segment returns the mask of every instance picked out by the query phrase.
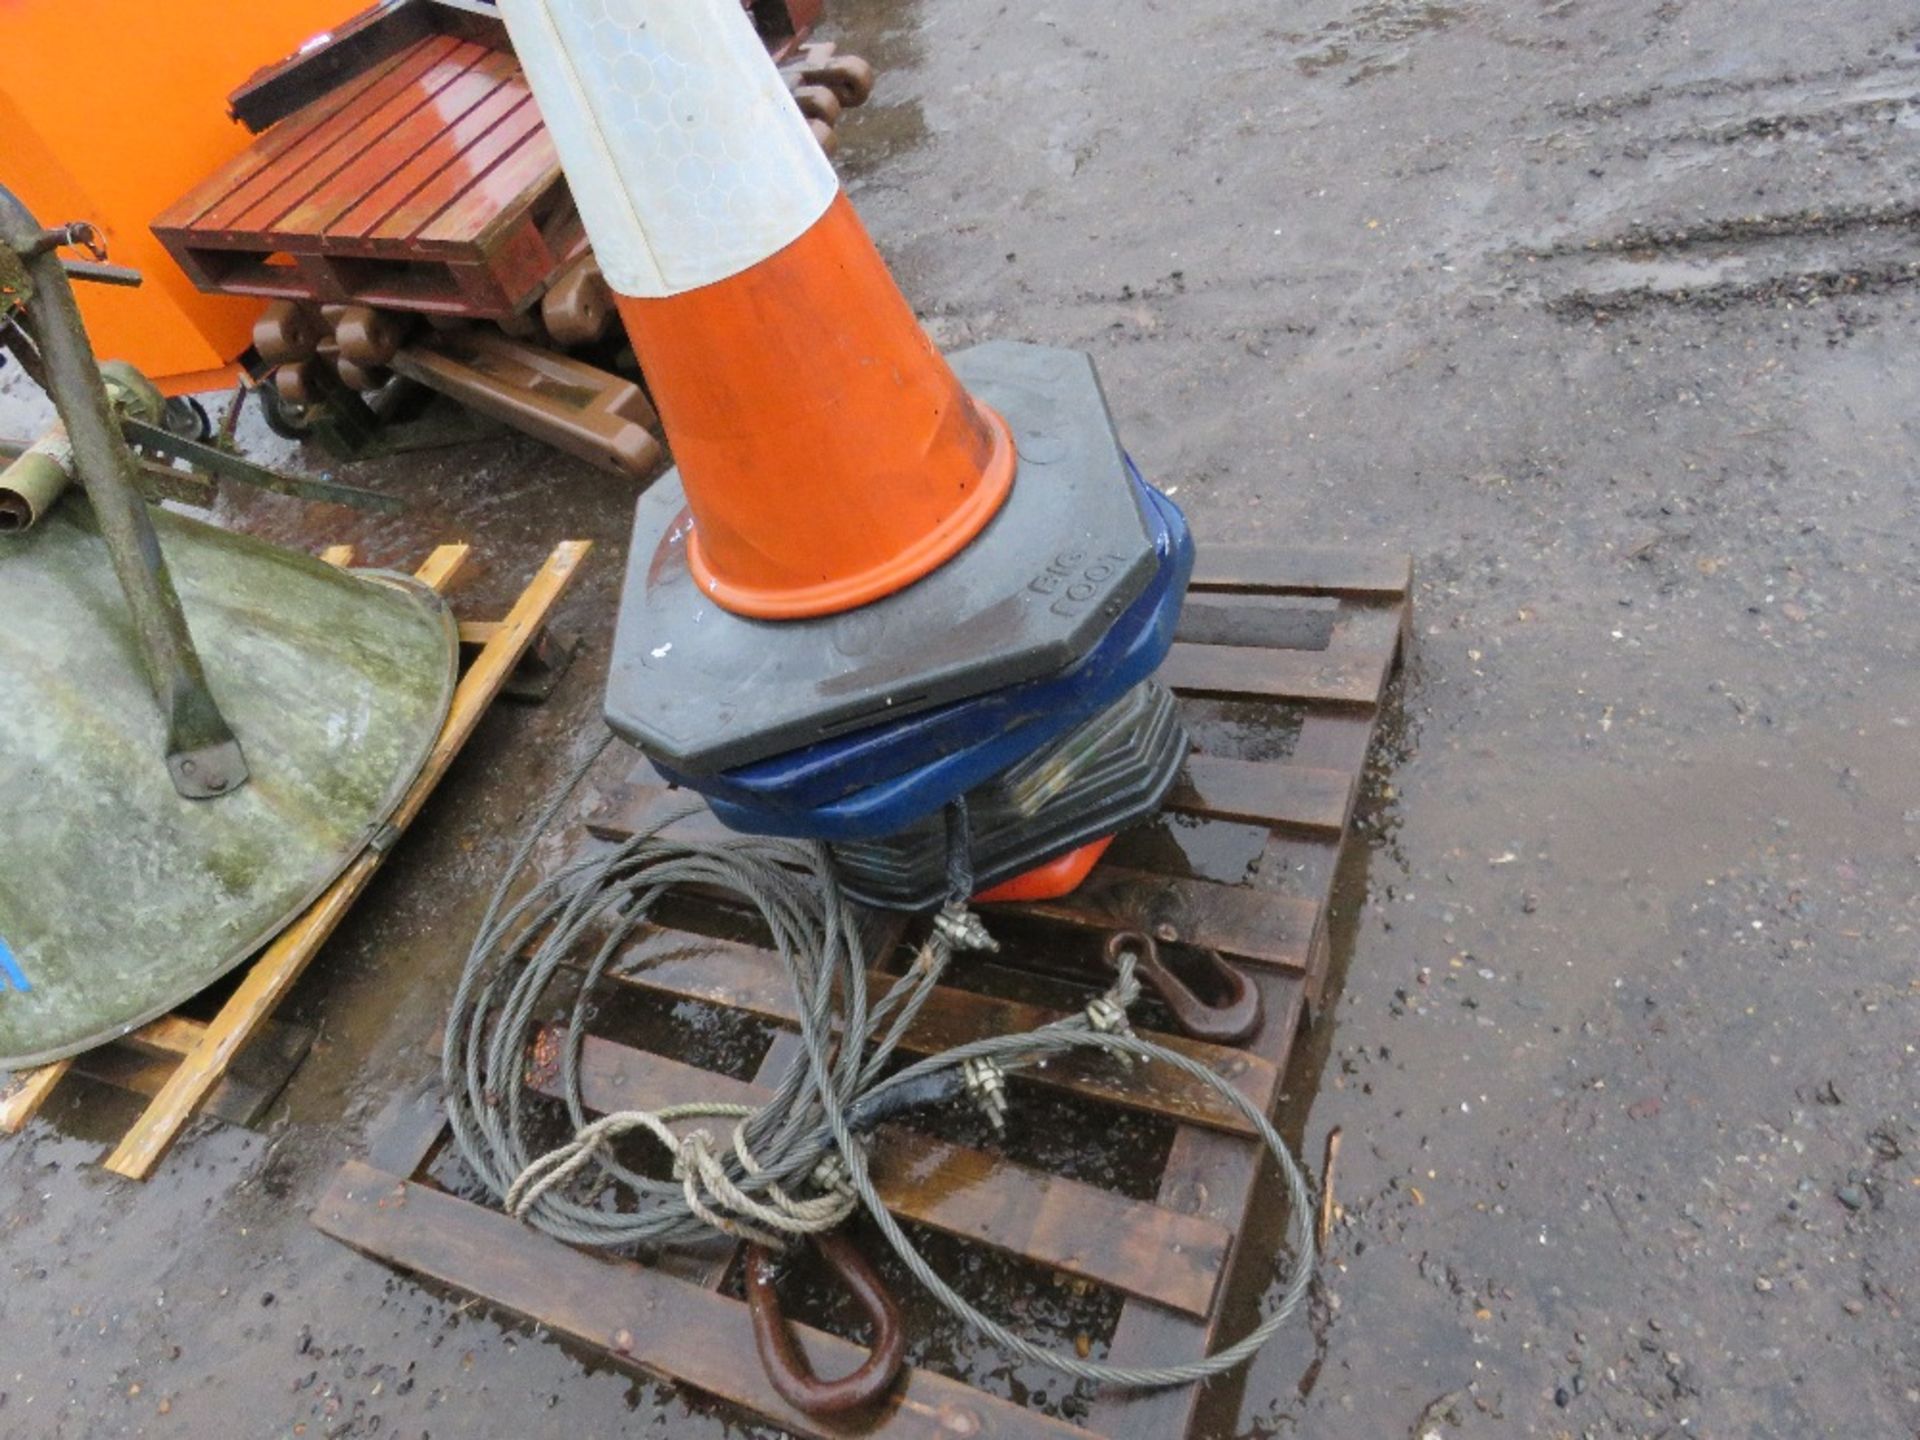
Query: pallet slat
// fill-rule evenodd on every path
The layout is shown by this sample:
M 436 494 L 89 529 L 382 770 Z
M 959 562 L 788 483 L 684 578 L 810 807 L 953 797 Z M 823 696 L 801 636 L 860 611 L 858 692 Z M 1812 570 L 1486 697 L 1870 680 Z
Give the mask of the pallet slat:
M 62 1060 L 13 1075 L 4 1091 L 0 1093 L 0 1132 L 11 1135 L 19 1132 L 40 1110 L 72 1066 L 72 1060 Z
M 492 1303 L 610 1354 L 626 1365 L 748 1408 L 796 1435 L 829 1439 L 873 1434 L 877 1421 L 868 1413 L 841 1420 L 811 1418 L 787 1405 L 770 1386 L 757 1359 L 745 1304 L 639 1264 L 588 1255 L 543 1236 L 508 1217 L 354 1162 L 339 1173 L 312 1216 L 323 1232 L 391 1264 L 488 1296 Z M 880 1420 L 888 1437 L 990 1440 L 1086 1440 L 1078 1428 L 922 1369 L 908 1368 Z M 845 1374 L 865 1358 L 858 1346 L 807 1327 L 793 1327 L 820 1374 Z
M 1169 811 L 1211 819 L 1325 833 L 1337 836 L 1346 828 L 1357 789 L 1357 772 L 1280 762 L 1242 760 L 1203 754 L 1191 755 L 1164 804 Z
M 315 130 L 316 147 L 299 155 L 299 165 L 277 165 L 265 178 L 275 181 L 239 209 L 238 200 L 216 208 L 206 221 L 236 237 L 274 246 L 280 220 L 349 166 L 371 145 L 406 122 L 464 76 L 489 51 L 465 42 L 456 45 L 407 86 L 376 104 L 372 94 L 363 103 L 337 113 Z
M 1194 1127 L 1182 1127 L 1176 1135 L 1158 1192 L 1159 1203 L 1232 1225 L 1238 1233 L 1255 1198 L 1255 1184 L 1266 1162 L 1261 1150 Z M 1125 1307 L 1110 1343 L 1109 1360 L 1116 1364 L 1172 1364 L 1200 1358 L 1217 1342 L 1221 1317 L 1218 1311 L 1201 1320 L 1131 1303 Z M 1090 1421 L 1099 1434 L 1116 1436 L 1184 1436 L 1189 1432 L 1202 1391 L 1197 1387 L 1179 1387 L 1158 1391 L 1105 1393 L 1096 1398 Z M 1305 986 L 1297 979 L 1268 974 L 1256 976 L 1269 1019 L 1254 1043 L 1284 1059 L 1300 1022 Z
M 886 1205 L 897 1215 L 1193 1315 L 1205 1315 L 1211 1307 L 1233 1234 L 1229 1228 L 1049 1174 L 918 1132 L 903 1123 L 878 1126 L 869 1147 L 873 1179 Z M 773 1097 L 771 1087 L 731 1079 L 658 1055 L 589 1035 L 581 1059 L 582 1102 L 594 1113 L 665 1107 L 697 1100 L 761 1106 Z M 534 1078 L 542 1093 L 559 1098 L 558 1075 L 545 1071 Z
M 1197 590 L 1213 589 L 1332 595 L 1398 602 L 1412 592 L 1412 559 L 1404 553 L 1354 551 L 1349 549 L 1274 547 L 1255 543 L 1209 544 L 1198 547 L 1192 585 Z
M 365 144 L 272 225 L 270 235 L 281 240 L 336 234 L 349 239 L 360 233 L 344 221 L 353 209 L 417 158 L 444 156 L 448 131 L 495 96 L 519 69 L 512 58 L 500 52 L 488 52 L 408 115 L 377 134 L 363 137 Z
M 623 969 L 618 978 L 635 987 L 735 1008 L 782 1024 L 798 1024 L 798 1007 L 776 956 L 753 947 L 661 930 L 637 943 L 624 963 L 645 968 Z M 1179 1072 L 1139 1066 L 1130 1074 L 1102 1056 L 1079 1050 L 1052 1060 L 1045 1069 L 1015 1072 L 1022 1080 L 1168 1118 L 1187 1120 L 1236 1133 L 1252 1133 L 1244 1117 L 1212 1089 Z M 942 986 L 934 989 L 901 1042 L 903 1052 L 924 1056 L 980 1037 L 1029 1030 L 1059 1017 L 1039 1007 Z M 1278 1092 L 1279 1074 L 1273 1065 L 1239 1050 L 1175 1036 L 1141 1033 L 1194 1059 L 1233 1084 L 1257 1106 L 1270 1107 Z M 877 972 L 869 980 L 876 987 L 891 984 L 894 977 Z
M 1113 866 L 1100 866 L 1071 894 L 1060 899 L 1013 906 L 1018 913 L 1100 931 L 1138 929 L 1160 941 L 1214 949 L 1232 958 L 1303 971 L 1320 908 L 1316 902 L 1268 890 L 1230 886 L 1209 881 L 1176 878 Z
M 470 172 L 472 150 L 532 105 L 530 93 L 523 81 L 509 80 L 498 85 L 490 95 L 447 128 L 443 143 L 424 148 L 383 180 L 335 222 L 335 234 L 369 238 L 439 176 L 463 177 Z
M 315 105 L 283 123 L 291 128 L 292 143 L 275 148 L 274 139 L 279 126 L 255 146 L 273 152 L 267 163 L 220 171 L 221 180 L 238 180 L 184 225 L 199 239 L 212 232 L 231 232 L 237 220 L 284 183 L 287 176 L 313 162 L 338 140 L 338 132 L 354 123 L 353 116 L 369 107 L 379 108 L 401 95 L 455 51 L 458 42 L 448 36 L 434 36 L 405 53 L 371 85 L 357 93 L 351 105 L 336 107 Z
M 1335 597 L 1204 593 L 1190 593 L 1182 607 L 1176 629 L 1176 639 L 1184 642 L 1323 651 L 1329 644 L 1341 602 Z
M 479 241 L 510 222 L 544 190 L 560 182 L 562 173 L 557 151 L 544 125 L 503 156 L 499 163 L 474 179 L 450 205 L 420 230 L 418 239 L 425 244 L 459 244 Z
M 1377 653 L 1346 653 L 1333 646 L 1321 652 L 1250 647 L 1175 643 L 1158 677 L 1178 693 L 1196 696 L 1375 706 L 1389 670 L 1390 656 Z
M 448 167 L 429 179 L 367 233 L 370 239 L 391 245 L 408 244 L 477 181 L 506 160 L 533 135 L 543 130 L 541 118 L 529 100 L 474 142 L 457 165 Z

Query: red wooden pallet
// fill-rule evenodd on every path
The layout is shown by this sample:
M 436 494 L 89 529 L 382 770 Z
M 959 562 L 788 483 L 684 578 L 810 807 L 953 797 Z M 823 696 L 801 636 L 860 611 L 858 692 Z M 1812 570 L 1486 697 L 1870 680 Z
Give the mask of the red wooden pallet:
M 1221 952 L 1246 971 L 1264 999 L 1265 1022 L 1243 1048 L 1151 1035 L 1208 1065 L 1270 1113 L 1276 1107 L 1300 1022 L 1315 1009 L 1330 966 L 1329 903 L 1388 681 L 1410 631 L 1410 566 L 1404 557 L 1204 547 L 1165 678 L 1179 692 L 1196 749 L 1161 821 L 1122 837 L 1087 884 L 1063 901 L 985 910 L 1004 947 L 992 960 L 958 959 L 901 1045 L 914 1055 L 1045 1022 L 1060 1012 L 1007 991 L 1058 985 L 1062 963 L 1097 950 L 1105 933 L 1122 927 Z M 436 1096 L 427 1095 L 367 1155 L 341 1171 L 313 1215 L 322 1230 L 383 1260 L 530 1318 L 623 1364 L 701 1390 L 800 1436 L 1134 1437 L 1167 1440 L 1190 1433 L 1197 1389 L 1101 1394 L 1072 1422 L 921 1364 L 910 1367 L 881 1415 L 829 1421 L 798 1414 L 772 1391 L 755 1358 L 746 1304 L 731 1295 L 732 1245 L 668 1253 L 651 1265 L 574 1250 L 442 1186 L 458 1182 Z M 1115 1164 L 1138 1171 L 1142 1158 L 1109 1137 L 1145 1123 L 1171 1127 L 1171 1141 L 1151 1200 L 1043 1170 L 922 1115 L 881 1126 L 870 1142 L 875 1181 L 900 1218 L 1119 1297 L 1118 1322 L 1100 1341 L 1112 1363 L 1159 1365 L 1194 1359 L 1217 1343 L 1229 1278 L 1242 1234 L 1253 1218 L 1263 1148 L 1240 1115 L 1209 1089 L 1165 1068 L 1128 1072 L 1099 1057 L 1073 1055 L 1015 1077 L 1010 1133 L 1021 1125 L 1022 1095 L 1078 1106 L 1076 1132 L 1116 1146 Z M 634 943 L 648 963 L 624 978 L 656 1017 L 690 1005 L 775 1031 L 750 1080 L 595 1033 L 584 1048 L 585 1101 L 595 1113 L 712 1098 L 755 1103 L 785 1071 L 796 1051 L 794 998 L 775 957 L 749 943 L 711 937 L 728 926 L 705 902 L 689 901 Z M 621 838 L 676 801 L 643 766 L 588 823 L 595 835 Z M 845 1374 L 862 1356 L 852 1343 L 815 1328 L 798 1327 L 819 1374 Z M 1213 874 L 1178 857 L 1182 837 L 1194 854 L 1254 855 L 1253 876 Z M 532 1084 L 552 1095 L 551 1035 L 529 1060 Z M 915 938 L 899 917 L 874 917 L 878 934 Z M 1102 988 L 1088 979 L 1068 1008 Z
M 428 35 L 342 84 L 268 130 L 243 153 L 161 214 L 152 229 L 183 269 L 203 289 L 271 298 L 364 304 L 485 319 L 505 319 L 519 312 L 586 248 L 585 234 L 568 194 L 555 150 L 515 57 L 501 44 L 445 33 Z

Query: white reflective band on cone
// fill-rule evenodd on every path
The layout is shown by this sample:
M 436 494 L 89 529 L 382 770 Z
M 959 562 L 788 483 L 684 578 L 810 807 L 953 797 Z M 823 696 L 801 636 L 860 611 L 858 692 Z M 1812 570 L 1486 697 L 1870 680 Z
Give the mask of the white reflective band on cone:
M 738 274 L 790 244 L 821 217 L 838 192 L 838 179 L 794 103 L 739 0 L 500 0 L 500 8 L 603 272 L 614 291 L 641 299 L 671 296 Z

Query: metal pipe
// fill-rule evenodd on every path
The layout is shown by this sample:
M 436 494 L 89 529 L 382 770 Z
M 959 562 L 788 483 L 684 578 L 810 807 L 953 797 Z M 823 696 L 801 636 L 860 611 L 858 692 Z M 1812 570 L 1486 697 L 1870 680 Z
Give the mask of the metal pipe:
M 137 462 L 119 430 L 57 247 L 68 239 L 64 232 L 45 230 L 13 194 L 0 185 L 0 242 L 21 259 L 31 286 L 30 314 L 25 318 L 44 370 L 47 390 L 68 433 L 81 483 L 97 518 L 118 579 L 131 609 L 148 679 L 167 725 L 166 761 L 177 792 L 186 798 L 205 799 L 228 793 L 245 783 L 249 773 L 240 747 L 213 698 L 153 526 L 137 487 Z

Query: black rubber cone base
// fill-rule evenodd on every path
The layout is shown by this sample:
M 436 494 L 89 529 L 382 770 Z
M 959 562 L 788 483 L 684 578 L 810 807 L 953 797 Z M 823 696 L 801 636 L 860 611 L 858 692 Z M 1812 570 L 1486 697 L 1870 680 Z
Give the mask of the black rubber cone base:
M 687 567 L 685 549 L 691 523 L 677 471 L 663 476 L 639 502 L 608 683 L 606 718 L 612 729 L 673 769 L 693 776 L 727 769 L 993 689 L 1057 673 L 1087 654 L 1148 582 L 1157 567 L 1152 540 L 1092 363 L 1080 352 L 997 341 L 953 355 L 952 367 L 973 393 L 1004 415 L 1015 437 L 1020 463 L 1010 497 L 973 543 L 941 568 L 902 591 L 844 614 L 796 621 L 753 621 L 724 610 L 701 591 Z

